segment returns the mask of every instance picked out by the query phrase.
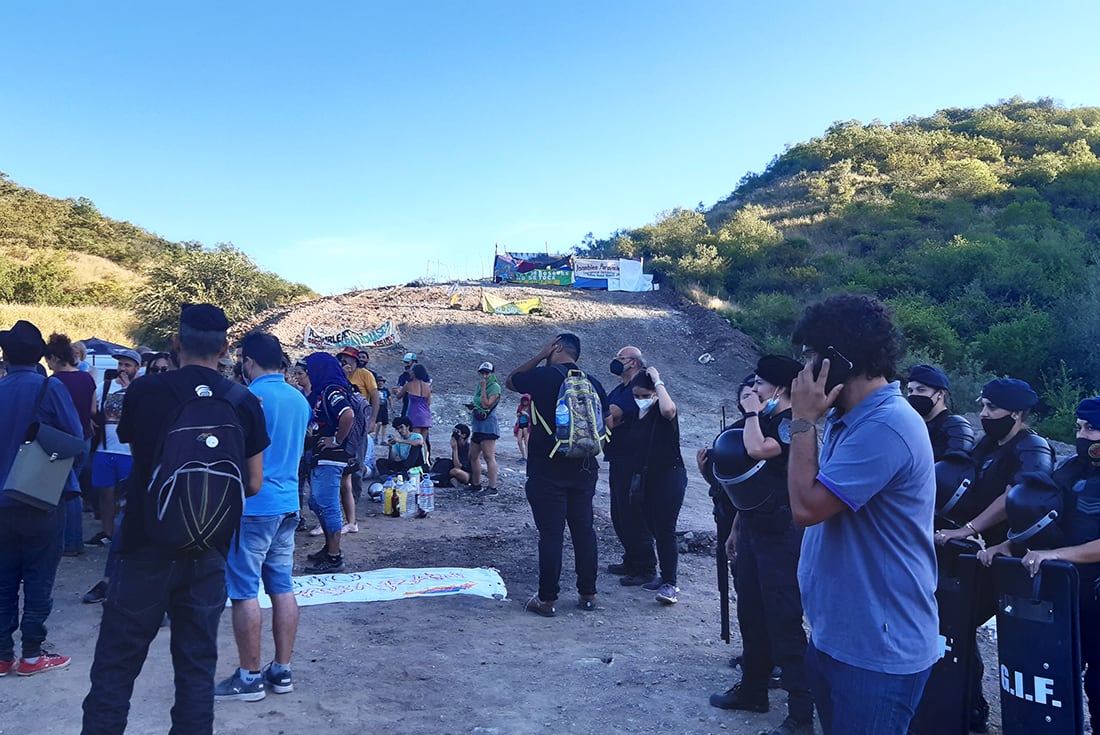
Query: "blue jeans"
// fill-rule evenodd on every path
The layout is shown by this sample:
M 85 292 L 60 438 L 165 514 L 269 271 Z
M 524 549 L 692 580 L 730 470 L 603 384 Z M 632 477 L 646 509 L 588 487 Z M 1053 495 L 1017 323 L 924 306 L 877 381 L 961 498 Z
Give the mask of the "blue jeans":
M 839 661 L 817 650 L 811 640 L 806 650 L 806 670 L 824 735 L 906 735 L 931 669 L 908 675 L 893 675 L 860 668 Z
M 134 684 L 166 612 L 172 621 L 170 646 L 175 678 L 175 704 L 171 711 L 171 735 L 207 735 L 213 732 L 214 678 L 217 659 L 217 636 L 219 620 L 226 603 L 225 560 L 215 551 L 173 558 L 155 556 L 144 551 L 138 556 L 120 556 L 110 581 L 91 670 L 91 688 L 83 703 L 83 735 L 118 735 L 125 730 Z
M 52 609 L 52 590 L 60 558 L 63 511 L 60 507 L 47 512 L 23 504 L 0 508 L 0 660 L 14 661 L 14 631 L 21 628 L 22 656 L 27 658 L 38 656 L 47 633 L 45 622 Z M 23 594 L 23 607 L 21 621 L 19 611 L 20 586 Z
M 83 553 L 83 531 L 82 526 L 83 502 L 81 494 L 63 499 L 64 509 L 64 528 L 62 544 L 64 552 L 75 553 Z M 90 464 L 91 450 L 91 440 L 87 439 L 85 443 L 85 453 L 72 468 L 75 475 L 79 478 L 85 467 Z
M 230 548 L 227 560 L 226 574 L 228 595 L 230 600 L 251 600 L 258 598 L 259 584 L 262 578 L 265 592 L 269 595 L 293 592 L 292 574 L 295 530 L 298 524 L 299 516 L 297 512 L 270 515 L 242 516 L 238 539 Z
M 340 483 L 344 467 L 320 464 L 313 468 L 311 473 L 309 506 L 319 518 L 323 530 L 327 533 L 339 533 L 343 525 L 343 519 L 340 501 Z
M 539 582 L 538 598 L 545 602 L 557 601 L 559 590 L 565 527 L 568 523 L 574 550 L 578 592 L 585 595 L 596 594 L 597 560 L 597 540 L 593 525 L 593 502 L 597 473 L 593 471 L 579 474 L 575 479 L 567 480 L 529 477 L 524 488 L 538 532 Z

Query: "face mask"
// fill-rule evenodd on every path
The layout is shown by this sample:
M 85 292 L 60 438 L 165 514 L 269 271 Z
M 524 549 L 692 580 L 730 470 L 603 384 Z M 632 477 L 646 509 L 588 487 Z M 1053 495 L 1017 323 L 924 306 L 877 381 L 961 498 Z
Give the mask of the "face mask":
M 656 398 L 642 399 L 635 398 L 635 402 L 638 406 L 640 415 L 645 414 L 652 405 L 656 402 Z
M 761 412 L 764 415 L 770 415 L 775 409 L 779 405 L 779 400 L 778 396 L 776 396 L 767 401 Z
M 999 441 L 1007 436 L 1015 425 L 1015 418 L 1010 414 L 1003 417 L 995 419 L 981 419 L 981 424 L 986 435 L 995 441 Z
M 1076 451 L 1079 458 L 1094 464 L 1100 464 L 1100 442 L 1084 438 L 1078 438 L 1076 441 Z
M 621 375 L 624 371 L 625 367 L 623 363 L 618 359 L 613 359 L 610 364 L 610 372 L 615 375 Z
M 907 401 L 916 411 L 921 417 L 925 417 L 933 410 L 934 402 L 932 398 L 928 396 L 914 394 L 907 397 Z

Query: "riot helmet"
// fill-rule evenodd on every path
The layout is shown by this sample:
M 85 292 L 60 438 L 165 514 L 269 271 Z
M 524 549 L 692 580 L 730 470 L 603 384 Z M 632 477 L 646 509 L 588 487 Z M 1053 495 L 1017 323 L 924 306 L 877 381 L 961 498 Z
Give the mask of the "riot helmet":
M 1062 545 L 1063 535 L 1060 525 L 1056 522 L 1063 512 L 1063 494 L 1055 482 L 1046 474 L 1035 472 L 1022 475 L 1019 482 L 1006 492 L 1005 507 L 1009 526 L 1008 537 L 1013 555 L 1021 555 L 1030 549 L 1050 549 Z
M 936 491 L 936 515 L 953 523 L 958 527 L 964 524 L 983 509 L 971 490 L 976 478 L 976 469 L 969 457 L 961 454 L 952 454 L 935 463 Z
M 730 500 L 737 509 L 745 511 L 758 508 L 771 498 L 771 489 L 759 474 L 761 469 L 765 466 L 767 460 L 755 460 L 747 452 L 744 441 L 744 429 L 734 428 L 722 432 L 715 440 L 712 448 L 709 453 L 713 463 L 712 471 L 715 479 L 725 492 Z

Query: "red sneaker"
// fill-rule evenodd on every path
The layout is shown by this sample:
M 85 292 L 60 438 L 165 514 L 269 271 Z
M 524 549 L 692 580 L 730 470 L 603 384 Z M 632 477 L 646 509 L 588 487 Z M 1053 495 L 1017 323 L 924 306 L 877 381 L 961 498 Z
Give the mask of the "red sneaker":
M 5 676 L 13 669 L 15 664 L 14 660 L 0 660 L 0 677 Z
M 42 652 L 35 663 L 30 663 L 25 659 L 21 659 L 15 669 L 17 675 L 22 676 L 29 676 L 43 672 L 52 669 L 60 669 L 68 667 L 71 662 L 70 657 L 63 656 L 56 654 Z

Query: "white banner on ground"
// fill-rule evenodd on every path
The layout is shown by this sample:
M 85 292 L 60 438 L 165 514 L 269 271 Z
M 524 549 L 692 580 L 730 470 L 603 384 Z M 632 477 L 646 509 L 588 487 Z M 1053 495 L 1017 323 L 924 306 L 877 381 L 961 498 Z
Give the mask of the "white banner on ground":
M 377 328 L 366 332 L 359 331 L 348 328 L 334 334 L 328 335 L 321 334 L 313 326 L 306 326 L 303 341 L 304 346 L 313 350 L 324 351 L 345 347 L 357 347 L 361 346 L 376 347 L 386 347 L 400 344 L 401 338 L 398 329 L 392 320 L 388 320 Z
M 293 578 L 294 592 L 299 607 L 331 603 L 370 602 L 461 594 L 469 594 L 502 601 L 507 598 L 506 586 L 497 570 L 486 568 L 426 568 L 414 569 L 388 568 L 370 571 L 325 575 L 298 576 Z M 260 608 L 271 608 L 270 599 L 262 590 L 259 594 Z

